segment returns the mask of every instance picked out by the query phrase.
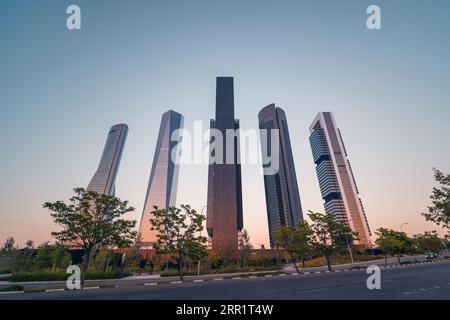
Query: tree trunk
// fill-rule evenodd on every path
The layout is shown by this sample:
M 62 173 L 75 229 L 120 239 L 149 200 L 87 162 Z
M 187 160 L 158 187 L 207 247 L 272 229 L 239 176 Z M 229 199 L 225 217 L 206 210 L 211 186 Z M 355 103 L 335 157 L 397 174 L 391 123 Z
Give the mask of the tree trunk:
M 294 264 L 295 269 L 298 274 L 299 272 L 299 270 L 297 266 L 296 261 L 294 257 L 293 252 L 290 252 L 291 260 Z
M 109 255 L 109 251 L 108 249 L 104 263 L 103 269 L 103 273 L 106 273 L 108 265 Z
M 80 282 L 81 288 L 84 288 L 84 284 L 86 276 L 86 274 L 88 270 L 89 264 L 92 248 L 88 248 L 90 249 L 86 249 L 85 256 L 85 258 L 83 262 L 82 269 L 81 277 Z
M 179 261 L 180 281 L 183 281 L 183 256 L 181 252 L 179 254 Z
M 331 268 L 330 257 L 329 255 L 325 255 L 326 260 L 328 268 L 328 269 L 331 273 L 332 269 Z
M 399 265 L 400 263 L 401 265 L 400 254 L 397 254 L 398 261 Z

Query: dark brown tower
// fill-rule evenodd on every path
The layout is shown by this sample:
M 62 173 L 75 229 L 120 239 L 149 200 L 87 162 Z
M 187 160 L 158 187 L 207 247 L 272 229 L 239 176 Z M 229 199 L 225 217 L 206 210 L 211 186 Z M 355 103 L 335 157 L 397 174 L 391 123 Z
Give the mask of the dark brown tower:
M 214 162 L 209 164 L 208 187 L 207 228 L 212 250 L 218 252 L 222 252 L 226 251 L 235 256 L 238 250 L 238 232 L 242 230 L 243 226 L 242 198 L 241 175 L 241 166 L 238 162 L 239 156 L 239 139 L 238 135 L 234 135 L 227 140 L 227 130 L 234 130 L 239 129 L 239 121 L 234 118 L 234 102 L 233 77 L 218 77 L 216 84 L 216 120 L 211 120 L 210 127 L 220 132 L 223 138 L 223 144 L 222 149 L 223 161 L 220 163 Z M 232 164 L 227 159 L 226 149 L 227 144 L 233 146 L 232 149 L 234 153 Z M 211 150 L 213 156 L 217 156 L 216 150 Z

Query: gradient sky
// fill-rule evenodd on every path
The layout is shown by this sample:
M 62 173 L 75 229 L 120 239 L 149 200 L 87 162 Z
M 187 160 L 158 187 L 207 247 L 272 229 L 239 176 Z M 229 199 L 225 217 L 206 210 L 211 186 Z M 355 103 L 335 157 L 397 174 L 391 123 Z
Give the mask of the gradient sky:
M 44 201 L 68 200 L 74 186 L 86 187 L 97 167 L 109 128 L 116 123 L 127 123 L 130 129 L 116 184 L 116 195 L 129 201 L 137 210 L 127 217 L 139 220 L 141 214 L 162 112 L 171 108 L 185 115 L 185 128 L 193 128 L 193 120 L 203 120 L 206 128 L 215 113 L 215 76 L 235 76 L 235 115 L 240 119 L 242 129 L 258 128 L 258 111 L 267 104 L 275 103 L 287 112 L 303 210 L 324 211 L 308 139 L 308 128 L 318 111 L 333 111 L 343 136 L 372 231 L 382 226 L 398 229 L 403 222 L 409 223 L 402 228 L 410 234 L 436 228 L 418 214 L 427 208 L 433 183 L 432 167 L 450 172 L 450 89 L 450 2 L 446 0 L 424 1 L 335 0 L 285 1 L 245 0 L 124 1 L 0 0 L 0 142 L 2 150 L 0 164 L 0 242 L 12 234 L 21 246 L 28 238 L 40 243 L 51 239 L 50 232 L 55 229 L 47 210 L 41 208 Z M 259 167 L 243 165 L 244 224 L 255 246 L 269 243 L 263 182 Z M 177 204 L 188 203 L 200 211 L 206 202 L 207 165 L 185 165 L 180 168 Z M 369 31 L 366 27 L 366 9 L 369 4 L 379 4 L 382 10 L 382 31 Z M 82 12 L 82 31 L 66 30 L 66 7 L 71 4 L 80 4 Z

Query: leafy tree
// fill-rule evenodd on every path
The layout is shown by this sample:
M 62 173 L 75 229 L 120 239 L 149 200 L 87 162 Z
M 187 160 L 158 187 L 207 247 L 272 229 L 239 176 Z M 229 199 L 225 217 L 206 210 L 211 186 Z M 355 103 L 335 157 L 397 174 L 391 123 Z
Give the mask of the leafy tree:
M 56 224 L 60 226 L 63 230 L 51 234 L 60 242 L 65 243 L 69 242 L 74 243 L 86 250 L 82 267 L 81 284 L 83 286 L 90 259 L 93 253 L 98 247 L 107 245 L 124 247 L 130 245 L 136 237 L 136 232 L 132 230 L 136 224 L 136 220 L 131 220 L 119 219 L 125 214 L 134 210 L 134 208 L 128 206 L 128 201 L 123 201 L 113 196 L 87 191 L 82 188 L 74 189 L 75 195 L 70 199 L 68 204 L 62 201 L 58 201 L 53 203 L 47 202 L 43 206 L 51 211 L 51 216 Z
M 387 263 L 387 255 L 396 255 L 400 264 L 400 254 L 412 252 L 413 248 L 413 241 L 408 237 L 406 233 L 402 232 L 395 231 L 391 229 L 380 228 L 376 230 L 376 234 L 378 237 L 375 243 L 385 254 L 385 266 Z
M 239 252 L 243 262 L 243 267 L 246 267 L 247 260 L 249 259 L 253 247 L 250 242 L 250 237 L 247 231 L 247 230 L 244 229 L 241 237 L 239 240 Z
M 34 247 L 34 241 L 32 240 L 27 240 L 26 243 L 26 247 L 29 249 L 33 249 Z
M 5 256 L 9 255 L 18 249 L 17 248 L 15 245 L 15 241 L 14 237 L 10 236 L 12 237 L 7 238 L 4 243 L 1 249 L 0 250 L 1 255 L 5 255 Z
M 198 276 L 200 273 L 200 260 L 208 256 L 208 251 L 206 247 L 203 242 L 193 241 L 189 241 L 186 243 L 187 253 L 187 257 L 193 261 L 193 262 L 198 264 Z
M 305 220 L 305 222 L 300 224 L 298 227 L 288 226 L 284 226 L 275 232 L 274 235 L 277 247 L 283 248 L 289 255 L 293 263 L 297 273 L 300 273 L 296 262 L 296 256 L 300 255 L 302 262 L 304 267 L 304 256 L 312 250 L 309 244 L 312 232 L 308 224 Z
M 123 261 L 123 267 L 133 271 L 137 270 L 140 266 L 141 258 L 141 254 L 140 250 L 141 244 L 141 237 L 142 236 L 138 235 L 133 245 L 129 251 L 125 253 L 125 255 Z
M 50 243 L 46 242 L 44 243 L 38 247 L 36 256 L 35 261 L 35 268 L 39 270 L 52 268 L 52 247 L 48 244 Z
M 445 247 L 443 241 L 439 238 L 437 233 L 436 231 L 428 232 L 427 231 L 423 234 L 420 234 L 414 235 L 414 241 L 417 248 L 419 252 L 423 252 L 422 253 L 431 251 L 432 252 L 438 253 L 444 249 L 445 249 Z
M 432 193 L 430 197 L 433 205 L 428 207 L 428 212 L 422 214 L 427 221 L 431 221 L 435 223 L 439 226 L 450 229 L 450 175 L 443 173 L 437 169 L 433 169 L 435 181 L 439 183 L 439 187 L 434 187 Z
M 341 240 L 347 236 L 348 241 L 353 241 L 357 235 L 351 231 L 349 227 L 338 221 L 334 215 L 330 214 L 315 213 L 310 211 L 309 216 L 312 222 L 310 226 L 311 234 L 309 243 L 316 252 L 323 254 L 326 260 L 329 271 L 332 271 L 331 266 L 330 257 L 334 252 L 342 249 L 346 244 Z
M 53 251 L 52 249 L 51 256 L 52 268 L 53 270 L 58 269 L 67 269 L 67 268 L 71 263 L 71 256 L 70 254 L 64 245 L 57 243 L 57 244 L 53 246 Z
M 164 253 L 171 253 L 176 255 L 179 263 L 180 276 L 180 280 L 183 281 L 183 269 L 186 258 L 196 250 L 202 248 L 206 249 L 207 238 L 201 235 L 203 228 L 204 216 L 198 213 L 188 205 L 181 205 L 181 209 L 175 207 L 171 207 L 167 209 L 159 209 L 155 205 L 150 221 L 151 225 L 151 229 L 157 231 L 157 240 L 153 245 L 157 252 Z

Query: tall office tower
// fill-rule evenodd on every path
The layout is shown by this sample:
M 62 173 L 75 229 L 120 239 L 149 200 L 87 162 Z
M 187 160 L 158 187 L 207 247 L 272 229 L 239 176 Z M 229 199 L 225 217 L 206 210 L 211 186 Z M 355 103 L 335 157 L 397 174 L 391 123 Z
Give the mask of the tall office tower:
M 272 104 L 267 106 L 260 111 L 258 116 L 260 129 L 265 129 L 267 134 L 267 139 L 262 139 L 261 150 L 263 155 L 274 155 L 271 149 L 271 146 L 278 148 L 277 152 L 278 156 L 278 168 L 275 172 L 264 172 L 264 180 L 270 240 L 271 247 L 275 245 L 274 233 L 284 226 L 296 226 L 303 221 L 303 216 L 298 187 L 293 155 L 290 140 L 286 116 L 285 112 L 282 109 Z M 271 141 L 271 130 L 278 130 L 278 141 Z M 266 134 L 263 130 L 260 134 Z M 272 167 L 277 164 L 271 163 Z
M 359 240 L 354 243 L 365 247 L 371 247 L 371 233 L 359 193 L 347 155 L 340 131 L 337 127 L 333 114 L 330 112 L 320 112 L 310 127 L 310 141 L 312 152 L 320 187 L 326 213 L 335 215 L 338 219 L 346 224 L 354 231 L 358 233 Z
M 128 128 L 126 124 L 118 124 L 111 127 L 107 139 L 98 168 L 86 190 L 96 192 L 100 194 L 115 195 L 115 180 L 119 167 L 123 150 L 128 132 Z
M 216 81 L 216 118 L 210 122 L 211 129 L 215 129 L 220 132 L 223 138 L 223 149 L 218 150 L 213 148 L 213 136 L 210 146 L 210 156 L 220 158 L 220 161 L 213 161 L 209 163 L 208 186 L 207 217 L 207 230 L 212 251 L 221 252 L 225 250 L 236 256 L 238 252 L 238 236 L 243 227 L 242 191 L 241 174 L 241 167 L 239 159 L 239 136 L 235 135 L 227 137 L 227 130 L 236 131 L 239 127 L 239 121 L 234 118 L 234 100 L 233 77 L 218 77 Z M 232 146 L 233 155 L 227 155 L 227 145 Z M 222 153 L 223 159 L 218 155 Z M 227 158 L 232 159 L 232 161 L 227 161 Z M 221 161 L 221 163 L 215 163 Z
M 141 237 L 142 246 L 151 246 L 156 240 L 157 231 L 151 230 L 151 225 L 150 220 L 152 216 L 151 212 L 155 210 L 154 205 L 161 209 L 166 209 L 175 204 L 177 191 L 179 166 L 177 161 L 171 157 L 176 154 L 175 148 L 179 142 L 179 133 L 176 129 L 181 129 L 183 125 L 183 116 L 175 111 L 169 110 L 162 115 L 158 137 L 149 180 L 144 206 L 141 218 L 139 230 Z

